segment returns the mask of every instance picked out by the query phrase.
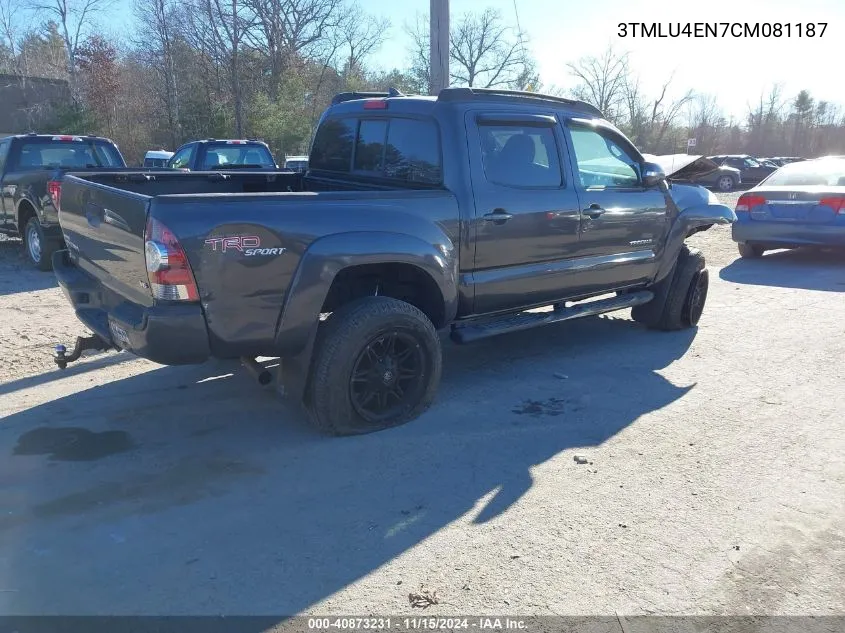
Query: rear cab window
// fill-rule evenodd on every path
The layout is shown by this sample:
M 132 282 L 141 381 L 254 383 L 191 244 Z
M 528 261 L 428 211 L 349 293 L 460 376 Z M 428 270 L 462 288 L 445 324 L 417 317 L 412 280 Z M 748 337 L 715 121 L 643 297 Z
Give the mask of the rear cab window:
M 22 170 L 50 168 L 85 168 L 108 167 L 123 167 L 124 163 L 117 149 L 111 144 L 105 141 L 87 139 L 80 137 L 73 137 L 62 141 L 56 137 L 41 139 L 21 139 L 20 147 L 15 168 Z
M 434 186 L 442 183 L 442 167 L 439 129 L 433 120 L 398 116 L 360 117 L 351 116 L 323 121 L 316 134 L 309 160 L 309 169 L 313 172 L 326 172 L 326 175 L 335 174 L 414 185 Z
M 229 141 L 214 143 L 208 143 L 205 148 L 206 149 L 201 168 L 207 169 L 246 168 L 250 167 L 263 168 L 275 168 L 276 164 L 268 148 L 261 143 L 239 142 Z

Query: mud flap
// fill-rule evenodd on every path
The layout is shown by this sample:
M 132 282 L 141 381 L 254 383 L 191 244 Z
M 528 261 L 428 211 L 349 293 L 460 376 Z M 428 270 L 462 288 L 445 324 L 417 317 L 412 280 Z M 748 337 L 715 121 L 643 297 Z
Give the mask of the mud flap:
M 279 359 L 279 367 L 277 373 L 276 390 L 284 399 L 294 403 L 303 403 L 306 397 L 310 379 L 313 354 L 318 332 L 319 324 L 315 324 L 308 338 L 308 342 L 303 350 L 295 356 L 283 357 Z

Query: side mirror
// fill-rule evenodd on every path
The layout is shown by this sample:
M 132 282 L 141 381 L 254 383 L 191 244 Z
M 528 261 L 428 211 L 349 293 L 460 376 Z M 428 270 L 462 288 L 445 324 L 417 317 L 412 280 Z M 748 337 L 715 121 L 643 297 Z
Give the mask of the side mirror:
M 644 187 L 649 188 L 657 186 L 666 181 L 666 176 L 662 168 L 657 164 L 645 162 L 642 166 L 642 180 Z

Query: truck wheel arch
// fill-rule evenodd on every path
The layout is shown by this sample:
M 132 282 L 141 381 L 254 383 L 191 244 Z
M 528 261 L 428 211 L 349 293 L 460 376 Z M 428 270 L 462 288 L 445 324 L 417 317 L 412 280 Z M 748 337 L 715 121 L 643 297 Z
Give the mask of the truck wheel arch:
M 16 224 L 18 228 L 18 232 L 22 237 L 27 223 L 30 217 L 37 217 L 37 212 L 35 206 L 27 199 L 22 199 L 17 206 L 17 211 Z
M 287 291 L 277 328 L 276 349 L 282 355 L 298 354 L 309 345 L 320 315 L 362 296 L 376 295 L 391 296 L 415 305 L 431 319 L 436 328 L 441 328 L 453 320 L 457 310 L 458 299 L 457 282 L 457 248 L 444 234 L 438 247 L 412 235 L 381 232 L 362 232 L 331 235 L 317 240 L 304 253 Z M 396 296 L 396 281 L 405 281 L 415 292 L 413 297 Z M 369 286 L 367 280 L 380 280 L 388 283 Z

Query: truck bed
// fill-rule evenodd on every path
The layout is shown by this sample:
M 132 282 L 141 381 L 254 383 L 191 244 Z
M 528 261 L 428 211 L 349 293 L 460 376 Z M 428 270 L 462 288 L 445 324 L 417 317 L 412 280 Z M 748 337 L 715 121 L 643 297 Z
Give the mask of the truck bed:
M 286 293 L 294 280 L 303 257 L 337 235 L 391 233 L 415 236 L 419 245 L 397 239 L 398 259 L 405 253 L 442 246 L 453 252 L 459 241 L 458 203 L 447 189 L 406 189 L 305 178 L 302 174 L 289 172 L 181 173 L 72 173 L 63 180 L 60 221 L 68 248 L 67 261 L 102 287 L 100 301 L 124 305 L 122 313 L 135 315 L 120 327 L 141 328 L 148 312 L 163 303 L 154 298 L 147 281 L 145 258 L 145 233 L 151 217 L 165 226 L 178 239 L 184 249 L 199 291 L 199 303 L 207 326 L 211 353 L 219 357 L 278 353 L 285 342 L 277 338 Z M 373 246 L 364 238 L 344 241 L 344 250 L 333 257 L 367 257 Z M 244 236 L 255 249 L 238 248 Z M 117 305 L 106 306 L 113 314 Z

